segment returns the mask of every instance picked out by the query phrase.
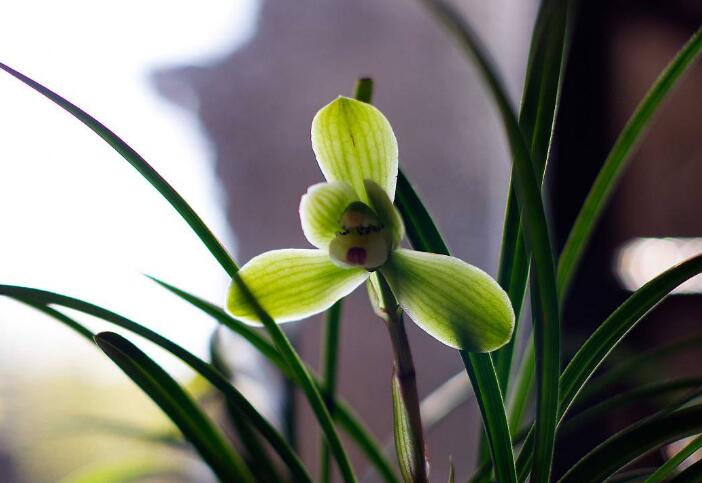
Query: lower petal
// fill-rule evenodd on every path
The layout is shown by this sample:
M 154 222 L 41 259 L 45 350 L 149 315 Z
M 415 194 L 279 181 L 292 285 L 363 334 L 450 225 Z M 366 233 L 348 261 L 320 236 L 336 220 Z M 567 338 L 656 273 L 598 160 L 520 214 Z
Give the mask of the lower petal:
M 277 323 L 302 319 L 328 309 L 338 300 L 347 295 L 368 278 L 369 274 L 366 270 L 355 268 L 340 268 L 333 264 L 326 252 L 319 250 L 295 249 L 286 249 L 267 252 L 255 257 L 240 269 L 238 275 L 255 300 Z M 235 279 L 229 287 L 227 306 L 232 315 L 245 321 L 256 324 L 260 323 L 249 297 L 241 288 Z
M 510 340 L 514 326 L 514 314 L 509 298 L 496 281 L 480 269 L 453 257 L 401 249 L 393 253 L 388 261 L 380 270 L 390 286 L 401 307 L 420 327 L 440 341 L 452 347 L 477 352 L 488 352 L 499 348 Z

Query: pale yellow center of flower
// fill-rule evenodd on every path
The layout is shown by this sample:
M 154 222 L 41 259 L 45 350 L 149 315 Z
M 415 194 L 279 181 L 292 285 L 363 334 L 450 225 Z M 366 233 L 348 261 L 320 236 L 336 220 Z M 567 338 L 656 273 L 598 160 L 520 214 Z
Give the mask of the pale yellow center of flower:
M 381 223 L 371 208 L 361 202 L 353 202 L 345 209 L 340 218 L 340 229 L 329 245 L 329 256 L 335 264 L 342 267 L 362 267 L 372 271 L 384 264 L 390 253 L 392 240 L 390 230 Z

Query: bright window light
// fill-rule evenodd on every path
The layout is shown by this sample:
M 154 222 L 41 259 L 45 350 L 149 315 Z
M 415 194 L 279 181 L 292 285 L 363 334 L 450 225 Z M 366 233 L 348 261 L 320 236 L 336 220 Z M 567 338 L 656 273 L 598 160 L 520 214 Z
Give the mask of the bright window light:
M 635 291 L 652 279 L 677 264 L 702 252 L 702 238 L 637 238 L 628 242 L 619 250 L 616 261 L 616 273 L 622 284 L 630 291 Z M 673 293 L 678 294 L 693 294 L 702 293 L 702 276 L 696 276 L 679 286 Z

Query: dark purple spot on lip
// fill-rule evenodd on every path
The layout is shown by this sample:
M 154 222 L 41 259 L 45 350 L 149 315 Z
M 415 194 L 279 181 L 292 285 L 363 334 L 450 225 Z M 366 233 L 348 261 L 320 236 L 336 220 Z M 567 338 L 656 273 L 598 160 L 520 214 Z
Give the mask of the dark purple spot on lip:
M 367 258 L 367 253 L 365 248 L 357 247 L 352 247 L 347 251 L 346 258 L 347 262 L 353 265 L 363 265 Z

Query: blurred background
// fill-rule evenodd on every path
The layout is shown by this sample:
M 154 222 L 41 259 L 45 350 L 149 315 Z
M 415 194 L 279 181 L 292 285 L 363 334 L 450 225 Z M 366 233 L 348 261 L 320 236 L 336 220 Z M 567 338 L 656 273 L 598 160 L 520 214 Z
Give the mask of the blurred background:
M 259 253 L 274 248 L 307 247 L 296 212 L 301 194 L 322 178 L 311 150 L 308 131 L 315 111 L 339 94 L 351 95 L 356 78 L 370 75 L 376 82 L 375 104 L 389 117 L 398 138 L 401 164 L 427 204 L 456 255 L 495 275 L 510 168 L 504 137 L 495 112 L 475 70 L 417 1 L 308 1 L 241 0 L 189 3 L 124 1 L 117 6 L 85 1 L 10 0 L 1 4 L 0 59 L 54 89 L 103 121 L 143 155 L 197 210 L 242 263 Z M 142 277 L 149 273 L 222 305 L 228 278 L 170 206 L 106 144 L 61 110 L 4 74 L 0 86 L 0 283 L 34 286 L 76 296 L 126 314 L 206 358 L 214 323 Z M 189 481 L 208 481 L 208 472 L 180 449 L 166 449 L 143 435 L 177 435 L 158 411 L 104 356 L 56 322 L 11 301 L 0 299 L 0 482 L 52 482 L 102 463 L 163 466 Z M 618 189 L 565 308 L 565 348 L 569 353 L 633 290 L 681 258 L 702 248 L 697 181 L 702 175 L 699 135 L 702 110 L 702 68 L 696 67 L 667 102 Z M 560 247 L 588 189 L 617 134 L 649 85 L 702 20 L 702 10 L 695 1 L 581 1 L 548 180 L 554 239 Z M 390 347 L 383 324 L 373 315 L 364 290 L 359 290 L 344 304 L 340 360 L 340 391 L 381 440 L 391 444 Z M 292 436 L 314 472 L 318 452 L 318 431 L 307 406 L 245 344 L 222 332 L 222 341 L 243 391 Z M 489 48 L 517 107 L 538 0 L 456 0 Z M 445 482 L 451 455 L 460 479 L 468 476 L 480 427 L 476 406 L 469 401 L 427 433 L 433 480 Z M 702 284 L 695 282 L 663 304 L 628 340 L 622 354 L 698 332 Z M 408 322 L 421 396 L 428 394 L 463 367 L 457 355 Z M 562 466 L 648 408 L 642 406 L 562 443 L 567 450 Z M 319 357 L 321 316 L 286 326 L 303 357 L 315 366 Z M 689 351 L 659 370 L 661 376 L 691 374 L 701 353 Z M 153 356 L 195 392 L 202 391 L 188 370 L 155 349 Z M 366 467 L 362 457 L 349 446 L 357 468 Z M 107 326 L 79 317 L 97 331 Z

